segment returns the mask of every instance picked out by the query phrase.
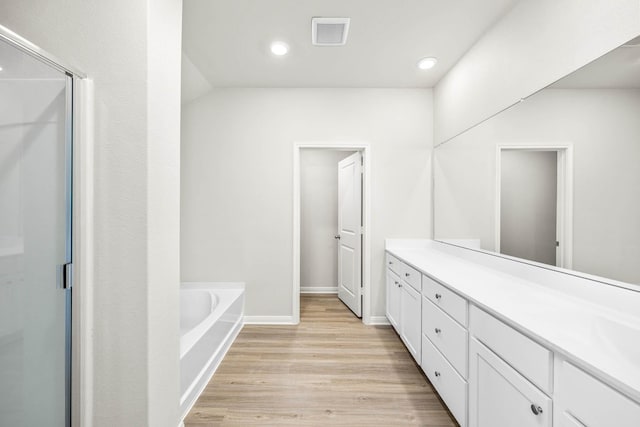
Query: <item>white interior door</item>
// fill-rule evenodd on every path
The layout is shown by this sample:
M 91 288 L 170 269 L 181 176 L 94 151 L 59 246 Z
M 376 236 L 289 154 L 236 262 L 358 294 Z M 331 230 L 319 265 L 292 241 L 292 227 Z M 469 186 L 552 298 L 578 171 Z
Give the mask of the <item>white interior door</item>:
M 338 163 L 338 233 L 336 237 L 339 243 L 338 258 L 338 296 L 357 316 L 361 318 L 362 306 L 361 295 L 362 275 L 362 154 L 357 152 Z

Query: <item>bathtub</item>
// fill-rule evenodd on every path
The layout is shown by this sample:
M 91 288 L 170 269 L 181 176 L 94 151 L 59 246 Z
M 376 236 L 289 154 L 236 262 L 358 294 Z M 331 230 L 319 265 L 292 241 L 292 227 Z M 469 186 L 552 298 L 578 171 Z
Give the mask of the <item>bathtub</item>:
M 181 284 L 180 297 L 180 401 L 181 418 L 185 417 L 210 380 L 243 325 L 244 293 L 244 283 L 193 283 Z

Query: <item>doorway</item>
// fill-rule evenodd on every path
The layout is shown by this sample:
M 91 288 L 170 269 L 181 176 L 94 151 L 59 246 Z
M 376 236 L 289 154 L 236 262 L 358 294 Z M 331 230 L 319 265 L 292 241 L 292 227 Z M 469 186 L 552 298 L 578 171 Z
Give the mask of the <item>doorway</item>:
M 571 146 L 498 146 L 497 155 L 497 163 L 496 219 L 495 226 L 496 234 L 495 243 L 496 251 L 507 255 L 564 268 L 571 268 L 572 248 L 572 201 Z
M 368 323 L 370 316 L 369 294 L 370 258 L 370 241 L 367 226 L 370 222 L 369 203 L 369 177 L 370 149 L 368 144 L 307 144 L 295 143 L 294 148 L 294 215 L 293 246 L 294 250 L 293 269 L 293 319 L 296 324 L 300 321 L 300 293 L 336 294 L 364 323 Z

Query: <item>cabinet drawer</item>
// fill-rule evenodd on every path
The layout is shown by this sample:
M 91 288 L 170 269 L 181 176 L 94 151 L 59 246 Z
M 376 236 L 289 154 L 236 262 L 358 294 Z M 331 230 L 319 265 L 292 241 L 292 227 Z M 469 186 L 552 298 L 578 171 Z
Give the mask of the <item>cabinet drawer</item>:
M 557 391 L 558 399 L 564 413 L 568 413 L 583 424 L 590 427 L 605 427 L 609 426 L 624 427 L 636 427 L 640 425 L 640 405 L 569 363 L 565 361 L 559 369 Z
M 467 352 L 468 335 L 465 329 L 432 303 L 429 299 L 422 297 L 422 331 L 461 375 L 463 378 L 467 378 Z
M 402 266 L 403 272 L 401 275 L 402 278 L 418 292 L 420 293 L 421 291 L 422 274 L 417 270 L 408 265 L 403 263 Z
M 466 426 L 467 386 L 466 382 L 446 360 L 429 340 L 423 334 L 422 339 L 422 361 L 421 365 L 423 370 L 453 415 L 462 427 Z
M 468 326 L 467 317 L 467 301 L 444 286 L 425 275 L 423 275 L 423 294 L 436 305 L 458 322 L 464 326 Z
M 531 381 L 548 394 L 552 392 L 552 373 L 553 353 L 539 344 L 476 307 L 472 305 L 470 309 L 470 322 L 469 331 L 475 337 Z
M 399 276 L 403 274 L 402 267 L 401 269 L 402 264 L 398 259 L 393 256 L 389 254 L 387 254 L 387 267 Z

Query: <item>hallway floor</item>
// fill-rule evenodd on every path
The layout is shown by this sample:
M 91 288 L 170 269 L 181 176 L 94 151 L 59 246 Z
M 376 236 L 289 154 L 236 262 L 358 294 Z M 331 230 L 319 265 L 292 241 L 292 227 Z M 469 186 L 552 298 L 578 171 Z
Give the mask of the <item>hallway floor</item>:
M 389 426 L 412 425 L 440 427 L 457 425 L 392 328 L 388 326 L 366 326 L 339 301 L 336 295 L 303 295 L 301 299 L 301 323 L 296 326 L 266 326 L 248 325 L 244 327 L 211 381 L 185 420 L 185 427 L 269 425 L 321 426 L 336 425 L 363 426 Z

